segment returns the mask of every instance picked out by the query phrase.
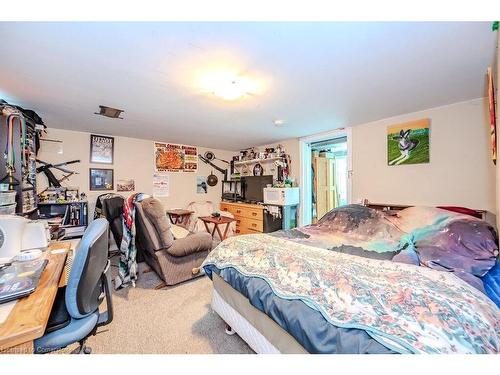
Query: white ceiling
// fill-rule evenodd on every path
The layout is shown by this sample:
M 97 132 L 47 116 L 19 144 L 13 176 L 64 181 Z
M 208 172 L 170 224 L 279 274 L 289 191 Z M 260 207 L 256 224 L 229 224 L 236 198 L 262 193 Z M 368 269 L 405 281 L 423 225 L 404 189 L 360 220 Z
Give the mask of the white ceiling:
M 495 49 L 495 36 L 488 23 L 196 23 L 0 23 L 1 56 L 0 61 L 0 97 L 37 111 L 49 127 L 60 128 L 175 142 L 232 150 L 310 134 L 484 96 L 486 68 L 492 63 Z M 229 66 L 264 80 L 267 88 L 263 94 L 248 97 L 236 102 L 227 102 L 202 92 L 193 82 L 194 73 L 216 66 Z M 93 115 L 100 104 L 124 109 L 124 120 L 115 120 Z M 278 128 L 273 125 L 273 119 L 285 119 L 285 126 Z

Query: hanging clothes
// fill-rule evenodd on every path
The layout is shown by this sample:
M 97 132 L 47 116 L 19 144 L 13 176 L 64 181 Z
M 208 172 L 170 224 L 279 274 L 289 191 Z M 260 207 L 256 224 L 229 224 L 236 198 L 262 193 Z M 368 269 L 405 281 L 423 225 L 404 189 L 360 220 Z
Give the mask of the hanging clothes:
M 107 199 L 109 199 L 115 197 L 121 197 L 121 195 L 113 193 L 104 193 L 106 194 L 102 194 L 97 197 L 94 212 L 93 218 L 94 220 L 100 218 L 105 218 L 107 219 L 102 209 L 103 207 L 103 202 Z
M 120 247 L 120 257 L 118 274 L 115 280 L 115 289 L 118 289 L 132 285 L 134 288 L 137 278 L 137 262 L 136 258 L 137 254 L 137 249 L 135 243 L 136 230 L 135 223 L 135 203 L 139 202 L 148 197 L 149 196 L 141 193 L 136 193 L 129 196 L 125 201 L 123 207 L 123 232 L 122 241 Z
M 7 175 L 2 177 L 1 178 L 0 182 L 8 181 L 9 187 L 11 190 L 14 185 L 18 185 L 19 181 L 13 176 L 16 171 L 15 164 L 16 158 L 14 140 L 14 133 L 16 125 L 19 125 L 20 141 L 20 151 L 21 167 L 27 169 L 26 142 L 27 144 L 27 125 L 24 116 L 19 112 L 9 107 L 4 107 L 2 110 L 2 115 L 5 116 L 5 121 L 7 129 L 6 144 L 5 146 L 4 157 L 6 167 Z

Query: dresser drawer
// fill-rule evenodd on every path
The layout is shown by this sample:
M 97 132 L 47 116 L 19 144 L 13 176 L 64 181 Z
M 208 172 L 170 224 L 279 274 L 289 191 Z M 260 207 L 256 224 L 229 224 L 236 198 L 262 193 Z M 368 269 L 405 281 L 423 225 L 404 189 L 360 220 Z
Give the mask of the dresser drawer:
M 255 234 L 262 233 L 258 231 L 253 229 L 243 227 L 239 227 L 236 232 L 240 235 L 249 234 Z
M 263 210 L 258 208 L 250 208 L 240 207 L 242 208 L 237 208 L 235 215 L 241 216 L 245 218 L 263 221 Z
M 230 212 L 235 216 L 239 215 L 235 212 L 237 211 L 237 206 L 230 204 L 221 203 L 220 206 L 221 211 Z
M 263 221 L 261 220 L 249 219 L 250 218 L 240 217 L 242 218 L 237 218 L 237 223 L 240 229 L 248 229 L 259 232 L 263 232 Z
M 247 206 L 239 204 L 233 204 L 221 202 L 220 207 L 221 211 L 231 212 L 236 218 L 241 217 L 258 220 L 263 220 L 263 209 L 254 205 Z

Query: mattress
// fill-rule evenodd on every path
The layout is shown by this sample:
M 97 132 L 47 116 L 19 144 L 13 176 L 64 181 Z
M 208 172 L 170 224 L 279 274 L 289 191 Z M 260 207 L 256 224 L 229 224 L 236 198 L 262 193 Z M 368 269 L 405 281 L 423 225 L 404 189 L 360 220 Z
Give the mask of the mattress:
M 280 353 L 303 354 L 307 352 L 291 335 L 265 314 L 251 305 L 247 298 L 234 289 L 217 274 L 213 272 L 213 288 L 212 307 L 231 328 L 256 352 L 260 354 L 275 354 Z
M 261 320 L 266 321 L 268 320 L 281 329 L 277 332 L 285 332 L 302 348 L 301 352 L 307 352 L 317 354 L 389 354 L 394 352 L 377 341 L 362 329 L 338 327 L 327 322 L 321 313 L 299 300 L 289 300 L 281 298 L 274 294 L 269 284 L 260 278 L 246 277 L 232 268 L 220 270 L 215 267 L 206 267 L 207 274 L 213 281 L 216 276 L 220 279 L 213 283 L 226 302 L 232 303 L 233 308 L 237 311 L 259 331 L 267 334 L 270 330 L 267 325 L 263 327 L 258 325 Z M 247 305 L 258 312 L 259 319 L 254 319 L 242 308 Z M 278 344 L 278 349 L 283 353 L 297 353 L 296 349 L 281 348 Z M 236 294 L 242 302 L 238 304 L 228 297 Z M 220 284 L 226 285 L 233 294 L 225 293 L 225 289 L 221 292 Z M 268 337 L 269 341 L 276 346 L 275 338 Z M 278 333 L 276 337 L 281 337 Z

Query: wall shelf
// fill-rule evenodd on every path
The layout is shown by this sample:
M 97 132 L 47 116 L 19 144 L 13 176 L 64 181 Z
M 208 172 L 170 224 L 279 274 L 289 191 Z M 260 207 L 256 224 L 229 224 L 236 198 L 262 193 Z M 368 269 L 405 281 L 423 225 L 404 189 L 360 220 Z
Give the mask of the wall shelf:
M 242 161 L 235 161 L 234 164 L 235 166 L 244 165 L 255 163 L 258 163 L 270 161 L 279 160 L 285 158 L 282 156 L 278 156 L 280 157 L 275 157 L 263 159 L 254 159 Z

